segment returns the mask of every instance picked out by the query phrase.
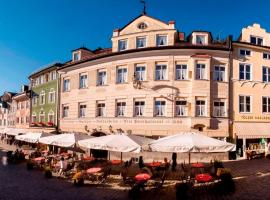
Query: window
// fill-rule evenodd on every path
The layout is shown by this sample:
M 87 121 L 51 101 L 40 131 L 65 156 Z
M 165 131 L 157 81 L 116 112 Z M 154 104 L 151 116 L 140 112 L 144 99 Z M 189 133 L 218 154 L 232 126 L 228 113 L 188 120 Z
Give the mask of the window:
M 118 48 L 120 49 L 118 49 L 119 51 L 123 51 L 127 49 L 127 40 L 119 40 L 118 44 Z
M 266 59 L 270 60 L 270 53 L 263 53 L 263 59 Z
M 17 110 L 19 110 L 21 106 L 20 107 L 21 103 L 22 102 L 18 102 L 17 105 Z
M 45 92 L 42 92 L 40 95 L 40 105 L 44 105 L 45 103 Z
M 63 116 L 62 114 L 63 118 L 69 117 L 68 116 L 69 110 L 69 106 L 65 105 L 63 107 Z
M 270 113 L 270 97 L 262 97 L 262 112 L 265 113 Z
M 30 123 L 29 122 L 29 117 L 27 116 L 26 115 L 25 120 L 26 124 Z
M 70 80 L 68 79 L 64 79 L 63 84 L 63 91 L 65 92 L 70 91 Z
M 196 67 L 196 79 L 206 79 L 205 74 L 206 76 L 205 71 L 205 64 L 197 64 Z
M 187 65 L 178 65 L 177 63 L 176 68 L 176 80 L 187 80 Z
M 206 44 L 206 36 L 204 35 L 196 35 L 196 44 L 198 44 L 202 45 Z
M 85 74 L 80 74 L 79 81 L 79 88 L 82 89 L 87 88 L 87 75 Z
M 240 49 L 239 52 L 240 55 L 243 56 L 251 56 L 251 51 L 249 50 Z
M 26 109 L 30 108 L 29 107 L 29 101 L 26 101 Z
M 250 43 L 252 44 L 259 45 L 263 45 L 263 38 L 254 36 L 250 36 Z
M 141 81 L 145 81 L 146 79 L 146 67 L 144 66 L 136 66 L 135 70 L 136 72 L 136 80 Z
M 221 66 L 215 66 L 214 69 L 214 80 L 217 81 L 225 81 L 225 67 Z
M 148 27 L 147 26 L 144 22 L 140 22 L 142 23 L 139 23 L 137 27 L 140 29 L 144 29 Z
M 81 58 L 81 53 L 79 52 L 74 52 L 73 55 L 73 61 L 79 61 Z
M 143 101 L 135 101 L 134 105 L 135 103 L 134 110 L 134 115 L 137 116 L 144 116 L 144 112 L 145 102 Z
M 167 78 L 167 65 L 156 65 L 156 69 L 155 78 L 157 80 L 166 80 Z
M 167 45 L 167 35 L 157 35 L 157 39 L 156 42 L 157 46 L 163 46 Z
M 44 123 L 45 123 L 45 115 L 44 111 L 41 111 L 39 114 L 39 122 Z
M 250 96 L 246 96 L 240 95 L 239 98 L 239 110 L 240 114 L 242 112 L 247 112 L 247 113 L 251 112 L 251 98 Z
M 175 115 L 178 116 L 187 116 L 187 101 L 183 100 L 177 100 L 175 103 Z
M 213 114 L 214 117 L 225 117 L 225 102 L 219 101 L 214 101 L 214 105 Z
M 49 93 L 49 94 L 48 98 L 49 96 L 48 102 L 50 103 L 54 103 L 55 101 L 55 91 L 51 90 Z
M 98 78 L 97 85 L 102 86 L 102 85 L 106 85 L 106 81 L 107 77 L 106 75 L 106 71 L 98 71 Z
M 137 48 L 142 48 L 146 47 L 146 37 L 137 37 L 136 40 L 136 44 Z
M 19 124 L 20 122 L 20 118 L 18 116 L 16 119 L 16 123 Z
M 117 69 L 117 83 L 126 83 L 127 81 L 127 68 L 121 68 Z
M 32 103 L 34 106 L 37 105 L 38 98 L 36 97 L 38 96 L 33 96 L 32 101 Z
M 117 102 L 117 116 L 125 116 L 126 102 Z
M 262 71 L 263 77 L 262 78 L 263 82 L 270 82 L 270 67 L 263 66 Z
M 48 114 L 48 122 L 52 123 L 53 124 L 54 124 L 54 120 L 55 122 L 54 117 L 54 113 L 52 112 Z
M 105 104 L 104 102 L 97 102 L 97 116 L 100 117 L 105 117 L 106 116 L 105 109 L 106 109 Z
M 240 71 L 239 75 L 239 79 L 242 80 L 251 80 L 251 65 L 247 64 L 240 64 L 239 67 L 239 73 Z
M 196 100 L 196 116 L 206 116 L 206 104 L 205 100 Z
M 24 124 L 24 119 L 25 118 L 21 117 L 21 124 Z
M 79 117 L 82 118 L 86 116 L 86 109 L 88 107 L 84 104 L 79 104 Z
M 21 102 L 21 109 L 24 109 L 25 107 L 25 102 Z
M 50 74 L 51 78 L 49 79 L 54 80 L 57 78 L 57 74 L 56 71 L 52 71 Z
M 165 113 L 166 101 L 155 101 L 155 116 L 165 116 Z

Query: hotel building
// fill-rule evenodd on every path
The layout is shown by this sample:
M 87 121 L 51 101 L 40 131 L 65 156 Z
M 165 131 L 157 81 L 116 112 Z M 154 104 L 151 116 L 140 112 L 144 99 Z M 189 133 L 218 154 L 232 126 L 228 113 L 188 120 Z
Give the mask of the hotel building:
M 270 34 L 258 24 L 254 24 L 242 29 L 242 32 L 238 40 L 233 42 L 232 63 L 231 77 L 230 94 L 231 107 L 230 111 L 231 115 L 231 129 L 232 135 L 237 141 L 237 151 L 242 157 L 243 151 L 247 148 L 254 149 L 260 149 L 264 151 L 267 141 L 270 137 L 270 63 Z
M 132 21 L 122 28 L 113 31 L 111 49 L 99 49 L 94 51 L 84 48 L 77 49 L 72 52 L 72 61 L 68 62 L 58 70 L 61 84 L 60 93 L 60 104 L 59 127 L 62 132 L 80 132 L 97 135 L 120 132 L 156 137 L 169 135 L 184 131 L 199 131 L 211 137 L 222 138 L 229 137 L 229 91 L 231 36 L 222 41 L 215 41 L 209 31 L 194 31 L 186 37 L 183 32 L 176 31 L 174 20 L 166 23 L 143 14 Z

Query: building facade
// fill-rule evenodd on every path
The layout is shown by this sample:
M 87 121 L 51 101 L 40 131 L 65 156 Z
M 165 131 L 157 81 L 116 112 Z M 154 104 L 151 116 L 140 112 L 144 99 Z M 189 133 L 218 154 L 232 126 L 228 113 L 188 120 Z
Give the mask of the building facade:
M 84 53 L 80 49 L 73 51 L 72 60 L 58 70 L 61 82 L 60 95 L 60 130 L 64 132 L 104 133 L 104 134 L 120 132 L 124 132 L 155 137 L 168 135 L 183 131 L 200 131 L 212 137 L 223 138 L 229 137 L 229 85 L 231 38 L 229 37 L 223 41 L 214 41 L 210 33 L 205 31 L 194 31 L 185 39 L 184 33 L 175 30 L 175 21 L 166 23 L 142 14 L 124 27 L 113 31 L 111 52 L 110 50 L 96 52 L 83 49 Z
M 8 122 L 8 110 L 6 102 L 2 101 L 0 96 L 0 130 L 4 130 L 2 129 L 7 128 Z
M 30 118 L 30 92 L 28 86 L 23 85 L 21 89 L 21 92 L 13 96 L 12 101 L 13 112 L 12 112 L 15 123 L 14 127 L 16 128 L 23 129 L 27 129 L 29 128 Z
M 237 141 L 237 147 L 239 155 L 243 156 L 244 150 L 247 149 L 259 149 L 264 150 L 270 137 L 270 67 L 270 34 L 258 24 L 254 24 L 242 29 L 242 33 L 237 41 L 233 42 L 232 62 L 233 67 L 232 68 L 230 94 L 232 104 L 231 109 L 231 121 L 232 135 Z
M 47 132 L 55 131 L 57 130 L 58 120 L 57 122 L 58 108 L 57 104 L 58 102 L 58 76 L 57 71 L 56 73 L 57 68 L 61 66 L 61 64 L 57 63 L 36 72 L 30 75 L 29 77 L 31 88 L 31 94 L 30 125 L 32 129 L 36 129 Z
M 17 93 L 9 92 L 4 92 L 4 93 L 1 97 L 2 106 L 5 110 L 6 113 L 3 116 L 2 120 L 6 121 L 6 126 L 10 128 L 11 127 L 15 127 L 15 117 L 16 105 L 14 105 L 14 103 L 12 99 Z

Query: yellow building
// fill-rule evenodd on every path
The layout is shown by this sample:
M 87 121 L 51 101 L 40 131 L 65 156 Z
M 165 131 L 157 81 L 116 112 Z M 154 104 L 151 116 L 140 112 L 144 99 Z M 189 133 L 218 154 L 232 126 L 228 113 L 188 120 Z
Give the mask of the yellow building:
M 231 37 L 223 41 L 214 41 L 210 32 L 202 31 L 194 31 L 185 40 L 184 33 L 176 31 L 174 20 L 166 23 L 145 15 L 141 15 L 123 27 L 112 32 L 112 49 L 99 49 L 94 51 L 84 48 L 73 50 L 72 61 L 66 64 L 59 71 L 61 84 L 60 101 L 60 130 L 64 132 L 72 131 L 98 134 L 118 132 L 124 132 L 156 137 L 174 134 L 181 131 L 200 131 L 209 136 L 220 138 L 229 137 L 229 119 L 228 121 L 230 62 Z
M 238 41 L 233 42 L 232 62 L 231 81 L 230 91 L 231 101 L 231 124 L 233 138 L 237 138 L 237 143 L 239 154 L 242 154 L 246 148 L 253 149 L 261 149 L 262 152 L 266 147 L 266 139 L 270 137 L 270 59 L 270 33 L 266 32 L 266 30 L 262 29 L 258 23 L 243 29 Z

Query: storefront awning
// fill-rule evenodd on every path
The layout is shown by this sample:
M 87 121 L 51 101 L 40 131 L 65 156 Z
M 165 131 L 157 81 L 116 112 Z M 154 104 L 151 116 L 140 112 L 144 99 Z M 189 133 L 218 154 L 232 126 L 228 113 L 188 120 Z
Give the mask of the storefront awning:
M 270 123 L 244 123 L 236 122 L 234 125 L 236 136 L 238 136 L 238 138 L 270 138 Z

